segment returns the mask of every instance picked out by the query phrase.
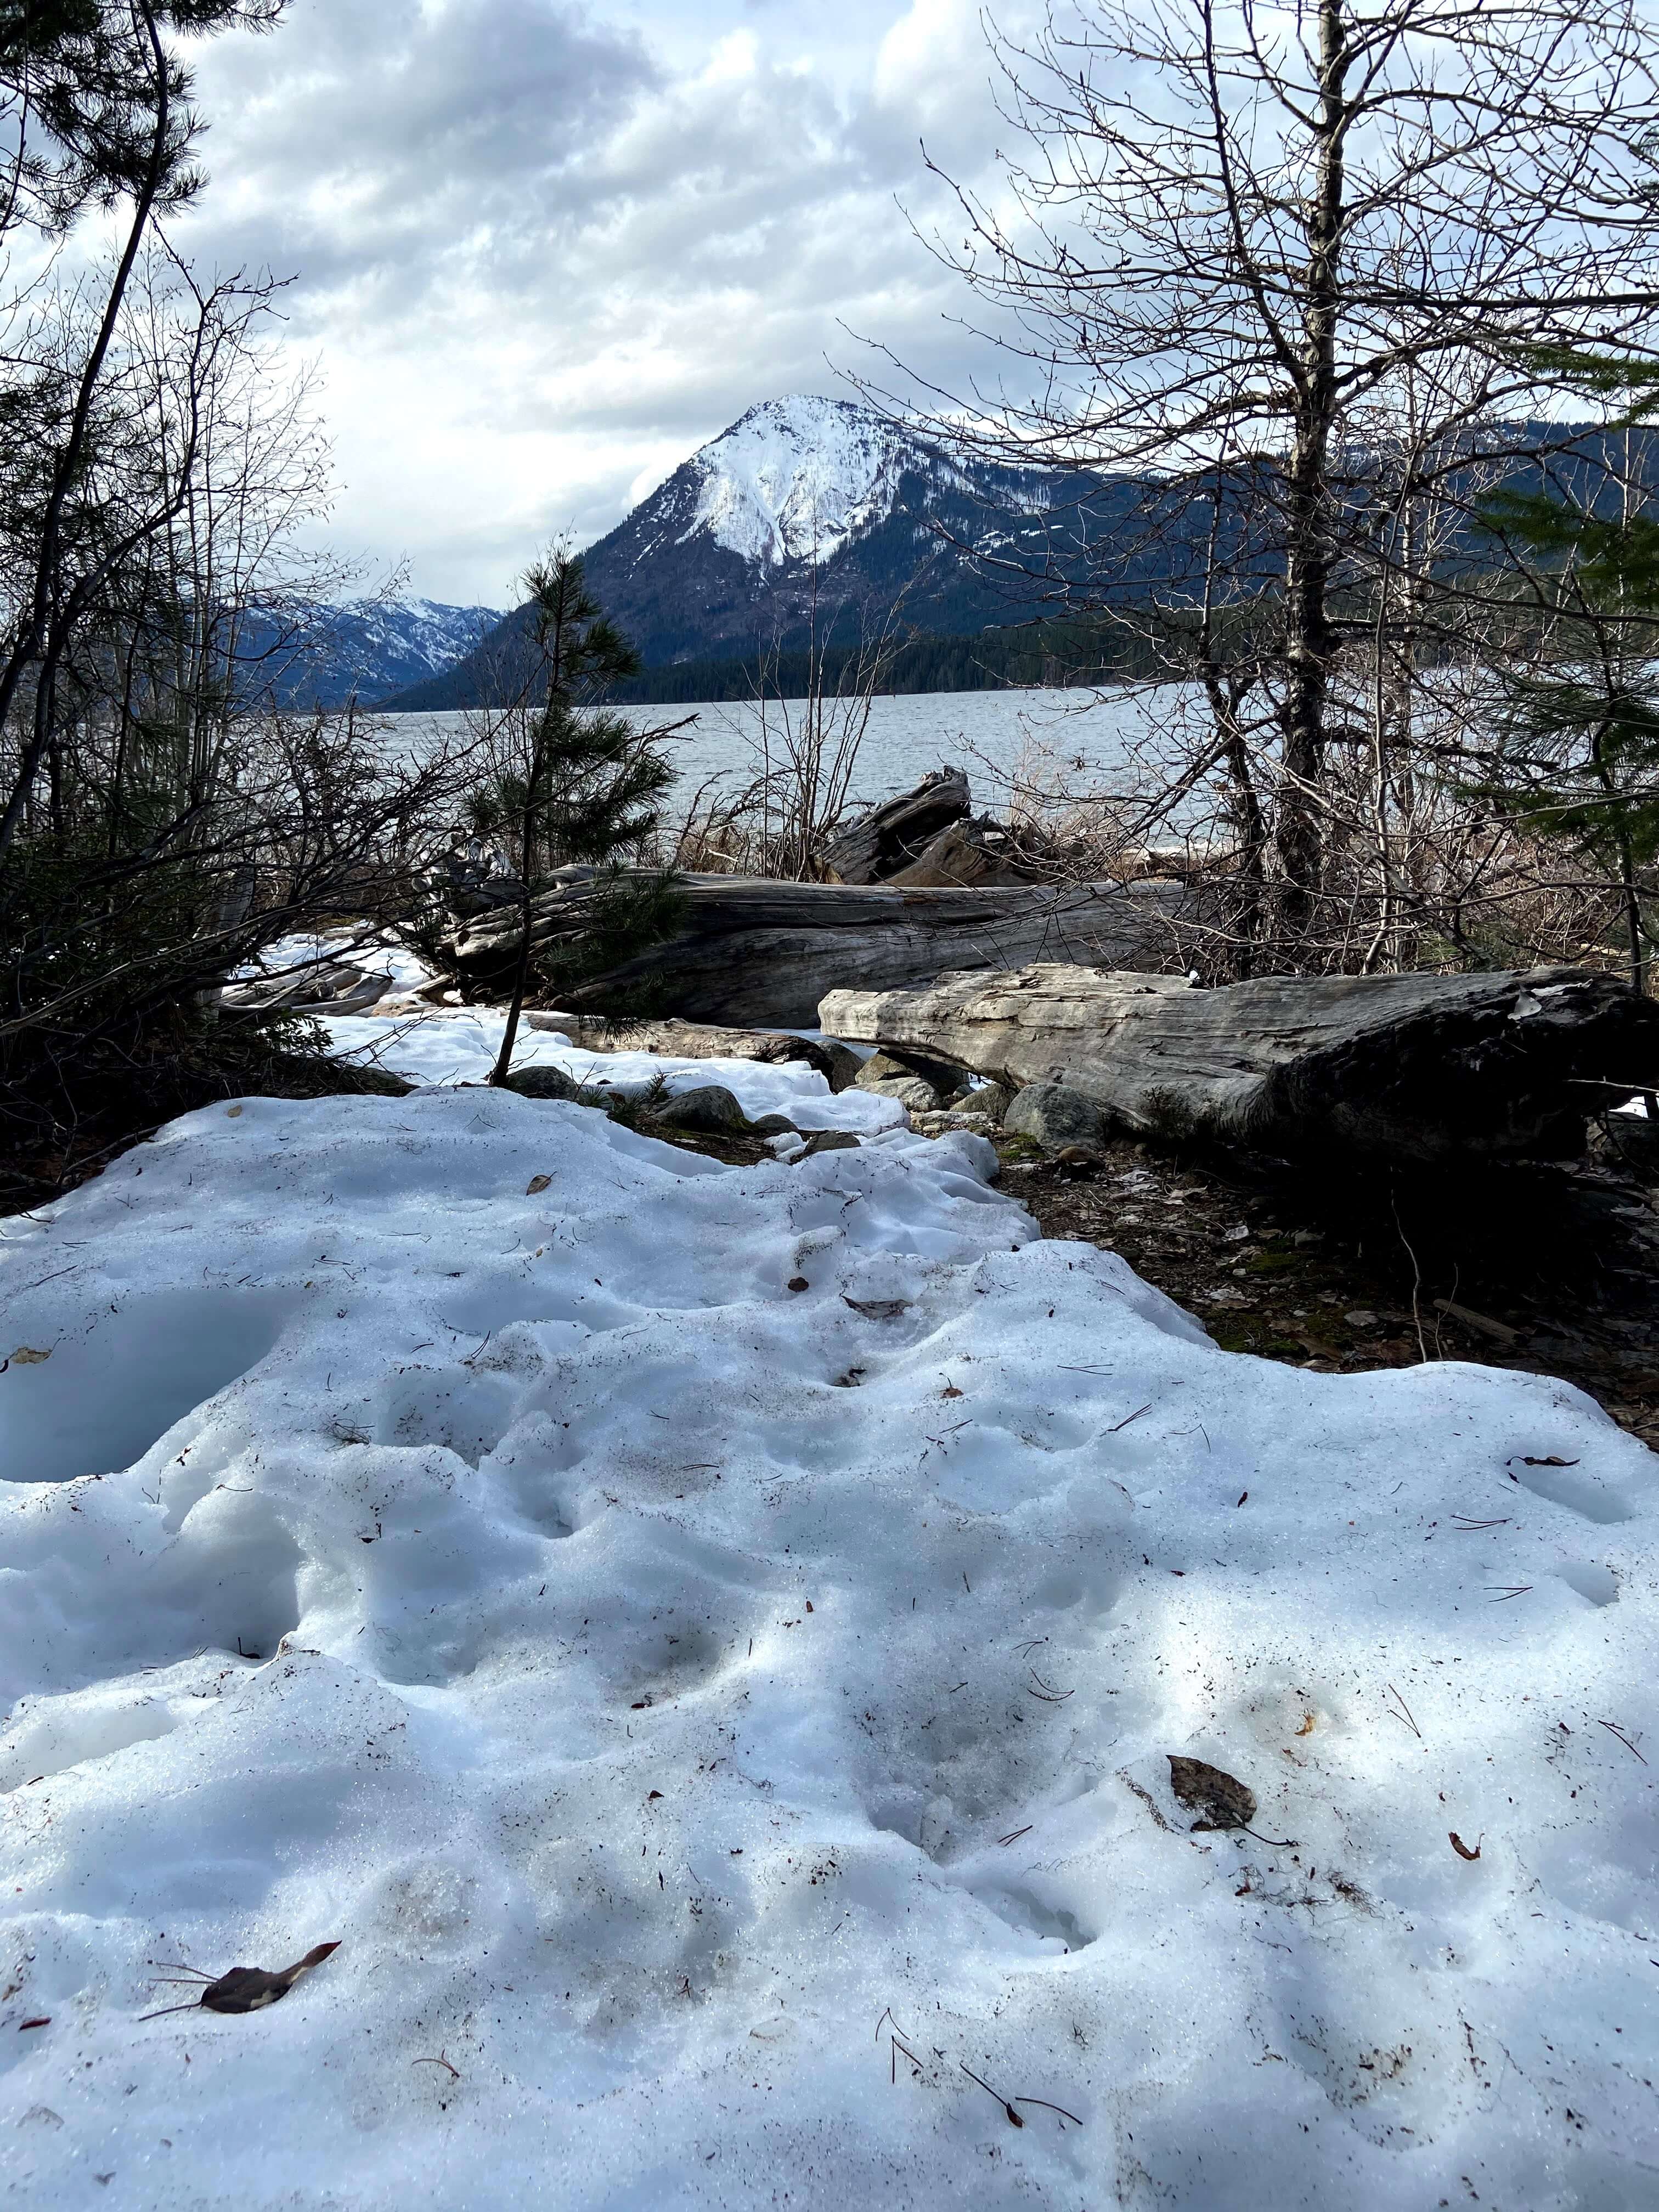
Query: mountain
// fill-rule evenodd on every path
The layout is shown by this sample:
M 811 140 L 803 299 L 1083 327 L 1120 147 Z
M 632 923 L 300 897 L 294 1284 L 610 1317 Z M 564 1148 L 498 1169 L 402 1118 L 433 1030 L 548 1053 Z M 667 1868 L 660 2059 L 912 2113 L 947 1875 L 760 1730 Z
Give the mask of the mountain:
M 453 666 L 503 621 L 501 611 L 483 606 L 457 606 L 421 599 L 380 598 L 258 610 L 244 617 L 238 642 L 238 663 L 244 688 L 288 708 L 338 708 L 353 698 L 370 705 Z
M 800 394 L 762 403 L 692 455 L 584 556 L 588 581 L 650 668 L 803 644 L 813 622 L 842 645 L 896 609 L 905 626 L 927 633 L 963 636 L 1034 612 L 1030 587 L 1016 574 L 999 578 L 995 559 L 1039 561 L 1055 544 L 1079 544 L 1079 515 L 1087 509 L 1091 535 L 1144 495 L 1134 483 L 968 460 L 848 400 Z M 528 614 L 521 608 L 446 672 L 387 699 L 389 708 L 441 709 L 507 696 L 522 683 L 528 656 Z

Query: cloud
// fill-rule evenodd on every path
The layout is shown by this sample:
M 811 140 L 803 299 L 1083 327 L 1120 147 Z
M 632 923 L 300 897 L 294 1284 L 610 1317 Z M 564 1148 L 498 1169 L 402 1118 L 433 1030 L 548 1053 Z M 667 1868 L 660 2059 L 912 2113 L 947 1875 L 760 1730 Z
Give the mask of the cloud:
M 832 11 L 811 0 L 708 0 L 694 10 L 661 0 L 299 0 L 275 37 L 226 39 L 202 49 L 198 70 L 213 182 L 183 241 L 200 260 L 295 272 L 289 343 L 320 361 L 343 482 L 337 532 L 382 566 L 406 553 L 416 587 L 437 596 L 501 598 L 540 538 L 562 529 L 597 536 L 691 449 L 757 399 L 792 389 L 836 389 L 833 365 L 857 358 L 850 326 L 937 370 L 962 343 L 945 317 L 964 303 L 910 234 L 900 198 L 925 219 L 933 204 L 916 145 L 924 131 L 957 167 L 984 166 L 993 144 L 988 59 L 972 0 L 848 0 Z

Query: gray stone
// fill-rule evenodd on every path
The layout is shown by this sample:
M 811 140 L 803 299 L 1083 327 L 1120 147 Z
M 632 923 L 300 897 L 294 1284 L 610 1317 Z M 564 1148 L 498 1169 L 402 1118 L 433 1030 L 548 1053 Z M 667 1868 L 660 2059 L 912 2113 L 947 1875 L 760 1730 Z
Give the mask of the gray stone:
M 823 1069 L 832 1094 L 837 1094 L 854 1085 L 863 1064 L 858 1054 L 847 1045 L 827 1037 L 812 1041 L 829 1064 Z
M 1050 1150 L 1073 1144 L 1097 1146 L 1103 1140 L 1107 1127 L 1101 1109 L 1086 1095 L 1061 1085 L 1036 1082 L 1020 1088 L 1008 1106 L 1003 1117 L 1005 1128 L 1011 1133 L 1028 1136 Z
M 573 1101 L 580 1097 L 580 1087 L 572 1078 L 558 1068 L 546 1066 L 534 1066 L 512 1071 L 506 1079 L 506 1088 L 532 1099 Z
M 848 1131 L 830 1129 L 802 1133 L 807 1139 L 804 1151 L 796 1157 L 803 1158 L 833 1151 L 858 1148 L 860 1141 L 856 1135 Z
M 785 1115 L 776 1113 L 768 1113 L 749 1123 L 747 1133 L 752 1136 L 765 1139 L 781 1135 L 796 1133 L 796 1125 Z
M 994 1125 L 1002 1124 L 1015 1094 L 1004 1085 L 989 1084 L 965 1093 L 955 1100 L 951 1110 L 952 1120 L 963 1116 L 971 1121 L 984 1120 Z
M 914 1112 L 936 1112 L 944 1103 L 937 1085 L 885 1052 L 878 1052 L 863 1064 L 854 1079 L 856 1088 L 896 1100 Z
M 735 1096 L 726 1087 L 710 1084 L 675 1094 L 663 1101 L 654 1110 L 654 1118 L 666 1126 L 699 1133 L 745 1133 L 750 1127 L 747 1117 Z

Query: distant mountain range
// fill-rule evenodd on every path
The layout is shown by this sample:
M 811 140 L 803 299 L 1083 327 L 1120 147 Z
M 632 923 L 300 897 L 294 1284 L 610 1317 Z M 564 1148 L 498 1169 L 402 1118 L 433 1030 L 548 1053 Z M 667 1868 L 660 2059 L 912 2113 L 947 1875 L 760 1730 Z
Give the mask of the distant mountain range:
M 1283 571 L 1258 520 L 1272 489 L 1247 465 L 1231 483 L 1219 546 L 1208 548 L 1209 509 L 1154 477 L 1000 465 L 959 454 L 848 400 L 798 394 L 761 403 L 695 453 L 584 556 L 588 580 L 608 612 L 640 651 L 647 673 L 616 696 L 654 701 L 748 696 L 758 656 L 776 653 L 786 689 L 804 683 L 808 636 L 830 647 L 830 667 L 891 617 L 910 639 L 890 674 L 895 690 L 964 689 L 983 683 L 1054 681 L 1051 670 L 1115 667 L 1126 639 L 1064 635 L 1063 611 L 1040 586 L 1104 578 L 1130 597 L 1186 574 L 1195 579 L 1213 554 L 1237 586 L 1268 590 Z M 384 709 L 441 711 L 504 702 L 533 693 L 536 665 L 529 611 L 365 600 L 320 611 L 289 662 L 270 656 L 292 703 L 335 705 L 352 696 Z M 1605 434 L 1579 425 L 1575 444 L 1596 483 L 1606 475 Z M 1559 438 L 1573 426 L 1516 424 L 1492 451 Z M 1503 479 L 1520 488 L 1542 484 L 1535 471 L 1498 460 Z M 1353 465 L 1353 495 L 1362 505 L 1372 490 L 1364 456 Z M 1463 550 L 1478 562 L 1491 558 L 1486 543 L 1470 532 Z
M 337 708 L 355 698 L 368 705 L 452 668 L 503 621 L 502 611 L 483 606 L 454 606 L 421 599 L 377 598 L 331 605 L 258 611 L 244 617 L 237 645 L 240 682 L 247 690 L 290 709 Z
M 761 403 L 695 453 L 583 556 L 590 585 L 651 669 L 753 656 L 776 645 L 800 647 L 815 619 L 842 645 L 896 607 L 907 629 L 963 637 L 1035 611 L 1019 567 L 1108 527 L 1144 496 L 1140 484 L 1048 470 L 1005 467 L 960 458 L 848 401 L 802 394 Z M 529 665 L 527 611 L 519 609 L 447 669 L 385 700 L 391 709 L 453 709 L 514 695 Z

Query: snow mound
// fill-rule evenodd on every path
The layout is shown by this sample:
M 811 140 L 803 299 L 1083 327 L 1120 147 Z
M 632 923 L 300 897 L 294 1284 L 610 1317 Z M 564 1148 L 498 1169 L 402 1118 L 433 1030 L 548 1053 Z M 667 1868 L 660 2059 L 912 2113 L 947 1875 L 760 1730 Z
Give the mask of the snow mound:
M 0 1803 L 5 1820 L 0 2124 L 9 2200 L 23 2204 L 325 2208 L 1037 2206 L 1612 2208 L 1647 2203 L 1655 2160 L 1656 1628 L 1653 1460 L 1581 1395 L 1553 1381 L 1451 1364 L 1339 1379 L 1225 1355 L 1113 1255 L 1052 1241 L 985 1183 L 986 1146 L 892 1131 L 793 1168 L 721 1169 L 576 1107 L 434 1086 L 398 1099 L 249 1100 L 186 1117 L 0 1243 L 9 1365 L 0 1375 Z M 156 2019 L 155 1960 L 279 1967 L 332 1938 L 340 1950 L 270 2011 Z M 1197 1832 L 1170 1790 L 1170 1753 L 1212 1761 L 1255 1792 L 1255 1834 Z
M 888 518 L 896 504 L 902 477 L 911 471 L 934 483 L 967 486 L 967 477 L 939 452 L 854 403 L 811 395 L 792 395 L 759 404 L 691 458 L 699 489 L 693 517 L 680 542 L 705 531 L 721 546 L 752 563 L 775 567 L 794 560 L 829 561 L 854 538 Z

